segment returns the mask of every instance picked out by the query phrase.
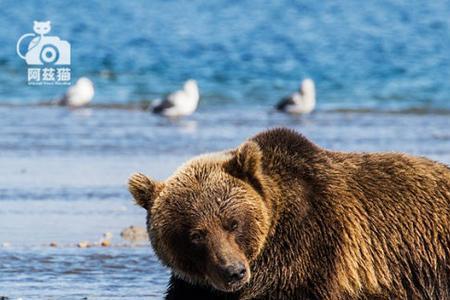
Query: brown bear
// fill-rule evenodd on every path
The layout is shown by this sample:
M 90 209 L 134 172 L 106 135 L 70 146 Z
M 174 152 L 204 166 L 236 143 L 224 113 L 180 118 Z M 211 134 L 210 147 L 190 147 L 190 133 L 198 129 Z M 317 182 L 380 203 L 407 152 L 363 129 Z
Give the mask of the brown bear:
M 350 153 L 330 151 L 317 146 L 298 133 L 287 129 L 274 129 L 256 135 L 234 150 L 199 156 L 186 163 L 164 182 L 157 182 L 141 174 L 134 174 L 129 181 L 129 188 L 137 203 L 147 210 L 148 233 L 156 254 L 173 272 L 165 299 L 450 299 L 450 169 L 445 165 L 423 158 L 394 153 Z

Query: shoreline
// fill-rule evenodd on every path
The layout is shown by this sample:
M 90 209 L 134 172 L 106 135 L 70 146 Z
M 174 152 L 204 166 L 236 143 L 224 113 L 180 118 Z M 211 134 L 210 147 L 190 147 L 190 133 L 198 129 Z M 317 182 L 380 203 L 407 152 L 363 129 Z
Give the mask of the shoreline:
M 151 115 L 160 118 L 162 117 L 153 115 L 149 109 L 153 101 L 146 101 L 141 101 L 109 103 L 92 103 L 86 106 L 79 108 L 70 108 L 58 105 L 53 101 L 42 101 L 23 104 L 15 102 L 0 101 L 0 108 L 47 108 L 62 109 L 74 112 L 86 110 L 112 110 L 149 113 Z M 318 107 L 312 114 L 324 113 L 327 114 L 337 113 L 370 114 L 415 115 L 450 115 L 450 109 L 446 108 L 432 107 L 428 105 L 416 106 L 393 108 L 367 107 L 363 106 L 345 107 L 338 107 L 334 104 L 329 104 L 328 107 Z M 199 111 L 212 113 L 217 112 L 223 109 L 230 111 L 234 109 L 247 109 L 251 107 L 242 104 L 228 103 L 222 103 L 221 105 L 217 104 L 210 104 L 203 107 L 200 104 Z M 274 105 L 252 105 L 254 112 L 264 112 L 269 113 L 273 112 L 280 115 L 285 115 L 274 110 Z M 286 115 L 284 116 L 295 118 L 300 116 L 293 116 Z

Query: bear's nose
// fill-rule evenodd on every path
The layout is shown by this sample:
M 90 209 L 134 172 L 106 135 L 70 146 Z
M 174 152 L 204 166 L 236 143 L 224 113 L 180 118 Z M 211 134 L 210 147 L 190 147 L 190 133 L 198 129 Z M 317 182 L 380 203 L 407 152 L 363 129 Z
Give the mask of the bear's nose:
M 240 281 L 244 277 L 246 273 L 246 269 L 244 265 L 244 264 L 239 262 L 235 264 L 227 266 L 225 269 L 225 273 L 227 278 L 228 283 L 232 283 Z

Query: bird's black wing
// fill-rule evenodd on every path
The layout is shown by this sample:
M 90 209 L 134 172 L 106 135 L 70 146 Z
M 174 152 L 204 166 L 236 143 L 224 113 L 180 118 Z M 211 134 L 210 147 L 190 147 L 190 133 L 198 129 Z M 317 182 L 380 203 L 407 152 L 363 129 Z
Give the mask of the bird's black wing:
M 159 104 L 154 107 L 153 106 L 152 112 L 155 113 L 160 113 L 167 109 L 171 108 L 175 106 L 173 102 L 170 99 L 171 94 L 167 95 L 166 95 L 163 100 Z
M 276 109 L 279 110 L 283 110 L 289 105 L 294 105 L 295 103 L 292 96 L 285 96 L 287 97 L 283 97 L 276 106 Z
M 65 94 L 62 98 L 57 101 L 57 105 L 62 106 L 64 106 L 68 104 L 67 94 L 66 96 Z

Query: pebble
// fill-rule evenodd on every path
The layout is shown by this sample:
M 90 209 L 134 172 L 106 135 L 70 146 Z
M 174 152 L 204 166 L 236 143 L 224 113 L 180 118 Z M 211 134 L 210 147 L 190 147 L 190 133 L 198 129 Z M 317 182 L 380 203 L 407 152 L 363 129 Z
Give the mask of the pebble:
M 107 240 L 108 240 L 112 239 L 113 235 L 111 232 L 107 232 L 103 234 L 103 238 Z
M 108 239 L 104 239 L 106 240 L 102 240 L 100 244 L 102 247 L 107 247 L 111 246 L 111 241 Z
M 77 247 L 82 248 L 87 248 L 91 246 L 89 242 L 87 241 L 82 241 L 78 243 L 77 246 Z
M 120 234 L 123 239 L 134 242 L 141 241 L 148 241 L 148 236 L 146 228 L 138 226 L 132 226 L 125 228 Z

